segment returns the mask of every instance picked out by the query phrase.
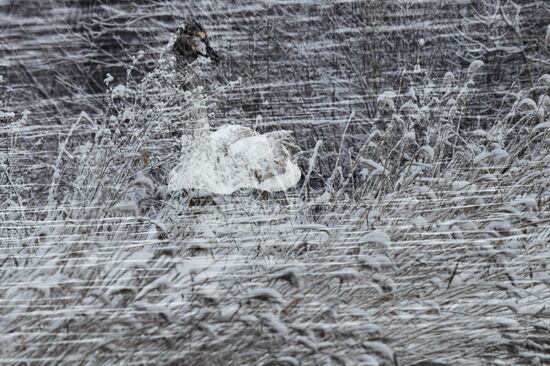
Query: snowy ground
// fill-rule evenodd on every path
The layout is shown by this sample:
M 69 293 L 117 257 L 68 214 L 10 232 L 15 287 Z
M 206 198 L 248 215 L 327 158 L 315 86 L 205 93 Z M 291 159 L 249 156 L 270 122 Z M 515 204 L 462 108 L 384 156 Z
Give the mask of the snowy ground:
M 107 1 L 0 1 L 0 335 L 0 364 L 349 365 L 550 365 L 550 153 L 550 7 L 543 1 L 506 2 L 434 1 L 259 1 L 255 2 Z M 179 20 L 192 13 L 207 26 L 212 45 L 225 57 L 219 66 L 201 60 L 183 73 L 176 68 L 168 44 Z

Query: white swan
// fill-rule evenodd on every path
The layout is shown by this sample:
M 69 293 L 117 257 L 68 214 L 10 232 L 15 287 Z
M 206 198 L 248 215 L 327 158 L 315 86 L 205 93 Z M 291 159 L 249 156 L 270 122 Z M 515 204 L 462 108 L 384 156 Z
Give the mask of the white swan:
M 246 188 L 253 188 L 270 192 L 286 190 L 296 185 L 300 179 L 301 173 L 299 168 L 291 159 L 291 155 L 287 147 L 290 131 L 277 131 L 264 134 L 260 134 L 249 128 L 237 125 L 223 125 L 215 131 L 205 131 L 197 137 L 193 139 L 187 153 L 183 155 L 180 164 L 172 171 L 169 183 L 169 189 L 175 191 L 183 189 L 194 189 L 213 194 L 230 194 L 239 189 Z

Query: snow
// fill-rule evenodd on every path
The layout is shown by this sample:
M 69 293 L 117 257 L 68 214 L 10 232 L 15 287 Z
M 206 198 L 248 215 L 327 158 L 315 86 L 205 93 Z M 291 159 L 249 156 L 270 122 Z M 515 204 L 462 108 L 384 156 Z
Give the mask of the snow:
M 537 83 L 539 85 L 550 85 L 550 74 L 544 74 L 538 78 Z
M 391 240 L 387 233 L 386 233 L 382 231 L 371 231 L 373 232 L 369 232 L 364 238 L 364 241 L 377 244 L 385 248 L 387 248 L 390 243 L 391 243 Z
M 246 297 L 252 299 L 256 299 L 264 301 L 268 301 L 276 303 L 283 304 L 284 300 L 281 294 L 276 290 L 272 288 L 257 288 L 251 290 L 247 293 Z
M 395 109 L 395 104 L 394 100 L 397 96 L 397 94 L 393 91 L 385 91 L 377 97 L 377 102 L 380 109 L 384 108 L 388 108 L 389 110 L 394 111 Z
M 121 85 L 117 85 L 112 91 L 111 96 L 113 99 L 121 98 L 125 98 L 130 92 L 130 91 L 125 85 L 119 84 Z M 110 79 L 108 76 L 106 79 L 106 83 L 110 81 Z
M 363 355 L 359 356 L 357 360 L 359 365 L 364 366 L 379 366 L 380 364 L 376 359 L 370 355 L 364 354 L 366 355 Z
M 358 256 L 357 260 L 359 264 L 368 269 L 375 271 L 380 271 L 383 264 L 386 259 L 385 259 L 381 257 L 370 256 L 368 255 Z
M 199 137 L 192 142 L 193 146 L 189 152 L 182 156 L 179 166 L 172 171 L 168 189 L 175 191 L 183 189 L 195 189 L 214 194 L 228 195 L 240 189 L 248 189 L 253 188 L 268 192 L 285 191 L 295 186 L 301 178 L 301 172 L 299 168 L 291 159 L 290 153 L 284 143 L 290 134 L 286 131 L 277 131 L 264 134 L 260 134 L 249 128 L 237 125 L 223 125 L 216 130 Z
M 369 342 L 364 342 L 363 345 L 365 348 L 370 350 L 378 354 L 384 358 L 388 360 L 393 360 L 393 350 L 382 342 L 368 341 Z
M 539 130 L 543 130 L 550 129 L 550 122 L 542 122 L 544 123 L 540 123 L 533 127 L 532 132 L 538 132 Z
M 282 321 L 272 313 L 263 313 L 265 314 L 260 314 L 260 319 L 261 319 L 265 322 L 268 327 L 272 329 L 275 333 L 282 337 L 286 337 L 285 338 L 289 336 L 289 331 Z
M 364 2 L 260 1 L 252 5 L 202 0 L 172 7 L 173 0 L 156 2 L 144 13 L 141 0 L 91 9 L 65 8 L 54 13 L 71 27 L 76 18 L 82 33 L 65 32 L 34 16 L 22 17 L 34 7 L 15 5 L 6 16 L 6 87 L 0 85 L 0 108 L 22 118 L 0 131 L 1 327 L 12 335 L 1 337 L 0 358 L 9 364 L 110 364 L 164 364 L 272 364 L 413 365 L 544 364 L 548 321 L 540 321 L 549 305 L 548 237 L 549 109 L 548 69 L 538 31 L 545 8 L 523 7 L 523 2 L 499 2 L 490 13 L 477 6 L 471 20 L 461 13 L 473 2 L 397 1 Z M 209 30 L 209 38 L 227 59 L 219 66 L 197 62 L 190 86 L 166 50 L 154 48 L 171 37 L 172 17 L 195 13 Z M 134 50 L 102 38 L 117 28 L 138 36 L 130 41 L 147 52 L 131 58 L 128 73 L 117 71 L 112 62 L 123 68 Z M 211 197 L 196 202 L 178 190 L 202 191 Z M 100 90 L 92 101 L 84 97 L 92 80 Z M 142 78 L 140 58 L 155 70 Z M 117 60 L 93 60 L 100 53 L 114 53 Z M 519 32 L 500 33 L 509 21 Z M 29 0 L 39 10 L 51 2 Z M 82 74 L 69 67 L 82 60 Z M 285 194 L 260 194 L 253 190 L 281 191 Z M 242 75 L 242 83 L 227 82 Z M 92 9 L 92 18 L 80 16 Z
M 425 145 L 421 147 L 420 146 L 419 152 L 423 152 L 427 157 L 428 159 L 426 160 L 430 161 L 433 161 L 435 156 L 435 154 L 433 148 L 429 146 Z
M 537 105 L 535 101 L 529 98 L 523 98 L 518 104 L 516 108 L 519 109 L 528 110 L 532 111 L 537 109 Z
M 0 110 L 0 120 L 6 119 L 9 120 L 14 118 L 15 117 L 15 113 L 11 112 L 5 112 Z
M 106 76 L 105 80 L 104 78 L 104 83 L 108 86 L 114 79 L 112 75 L 109 73 L 107 73 Z
M 471 78 L 475 73 L 476 73 L 485 65 L 483 61 L 479 60 L 472 61 L 468 69 L 468 73 Z

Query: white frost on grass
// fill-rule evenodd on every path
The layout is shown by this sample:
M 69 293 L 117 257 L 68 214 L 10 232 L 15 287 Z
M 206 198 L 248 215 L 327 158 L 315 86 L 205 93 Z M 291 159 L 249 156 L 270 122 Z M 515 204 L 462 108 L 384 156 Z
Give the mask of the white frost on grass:
M 0 110 L 0 119 L 14 119 L 15 117 L 15 113 L 11 112 L 5 112 Z
M 377 101 L 379 109 L 384 109 L 386 108 L 391 111 L 395 111 L 395 104 L 394 99 L 397 98 L 397 94 L 393 91 L 385 91 L 377 97 Z
M 269 192 L 284 191 L 296 185 L 300 179 L 301 173 L 299 168 L 291 159 L 291 155 L 285 144 L 289 131 L 277 131 L 264 134 L 260 134 L 249 128 L 236 125 L 224 125 L 215 131 L 200 136 L 194 139 L 193 145 L 182 157 L 180 164 L 172 171 L 169 186 L 170 190 L 193 189 L 215 194 L 230 194 L 240 189 L 253 188 Z

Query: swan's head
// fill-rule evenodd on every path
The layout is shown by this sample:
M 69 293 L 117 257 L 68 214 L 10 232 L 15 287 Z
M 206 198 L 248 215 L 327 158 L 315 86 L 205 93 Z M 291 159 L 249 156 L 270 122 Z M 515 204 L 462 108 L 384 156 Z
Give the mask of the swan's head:
M 216 64 L 220 59 L 219 55 L 214 51 L 210 45 L 207 33 L 203 26 L 198 22 L 194 20 L 187 20 L 179 26 L 176 32 L 176 40 L 174 46 L 175 52 L 189 62 L 192 62 L 200 56 L 205 57 L 209 57 Z

